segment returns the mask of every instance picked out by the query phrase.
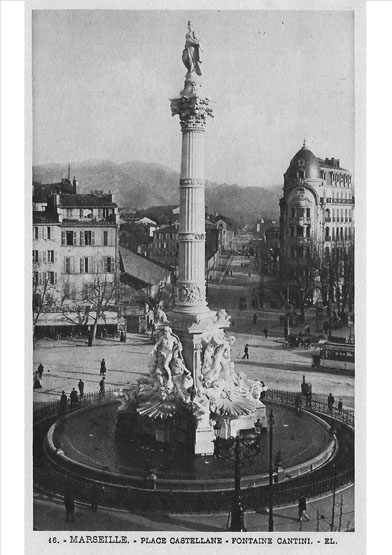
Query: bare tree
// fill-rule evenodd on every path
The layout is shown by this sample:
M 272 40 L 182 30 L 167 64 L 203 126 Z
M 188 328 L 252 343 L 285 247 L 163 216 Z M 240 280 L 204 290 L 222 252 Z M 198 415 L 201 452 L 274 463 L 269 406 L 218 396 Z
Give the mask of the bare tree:
M 33 280 L 33 293 L 32 297 L 33 307 L 33 333 L 35 333 L 35 329 L 42 314 L 49 312 L 52 312 L 56 302 L 56 289 L 55 282 L 49 272 L 44 272 L 42 275 L 42 282 L 39 282 L 38 277 Z
M 303 246 L 296 249 L 290 265 L 286 272 L 285 279 L 281 285 L 285 288 L 290 287 L 290 298 L 300 310 L 300 318 L 301 322 L 305 322 L 305 307 L 308 301 L 312 302 L 315 288 L 320 286 L 320 257 L 319 250 L 316 243 L 312 242 L 307 242 Z
M 69 293 L 70 285 L 68 281 L 63 283 L 60 293 L 60 299 L 57 307 L 66 321 L 79 327 L 89 325 L 93 326 L 91 335 L 93 343 L 96 337 L 97 329 L 100 320 L 105 320 L 105 313 L 111 309 L 117 312 L 118 300 L 119 282 L 117 278 L 111 280 L 107 274 L 101 274 L 97 272 L 92 281 L 85 281 L 83 291 Z

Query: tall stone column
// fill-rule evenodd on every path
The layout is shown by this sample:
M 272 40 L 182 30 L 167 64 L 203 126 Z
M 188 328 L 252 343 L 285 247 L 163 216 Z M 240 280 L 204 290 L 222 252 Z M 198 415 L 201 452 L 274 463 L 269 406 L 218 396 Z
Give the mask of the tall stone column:
M 185 87 L 180 96 L 171 100 L 172 115 L 179 115 L 182 134 L 182 149 L 180 187 L 179 263 L 179 272 L 177 286 L 175 312 L 182 314 L 202 315 L 210 312 L 207 306 L 205 276 L 205 191 L 204 168 L 204 141 L 205 127 L 207 116 L 212 116 L 212 109 L 209 105 L 209 100 L 200 96 L 198 84 L 193 76 L 188 74 L 185 83 Z
M 192 27 L 189 23 L 183 55 L 183 61 L 188 70 L 186 75 L 184 88 L 179 95 L 171 99 L 172 116 L 179 116 L 182 135 L 182 147 L 180 185 L 179 265 L 179 272 L 176 289 L 175 306 L 172 313 L 168 315 L 171 326 L 180 339 L 183 347 L 183 355 L 187 368 L 192 372 L 193 382 L 193 399 L 201 403 L 207 399 L 201 395 L 203 351 L 208 341 L 230 325 L 227 317 L 209 309 L 206 298 L 205 265 L 205 203 L 204 142 L 206 121 L 213 111 L 209 100 L 201 92 L 200 50 Z M 214 449 L 214 432 L 210 419 L 210 412 L 208 406 L 197 420 L 195 427 L 194 450 L 195 454 L 212 454 Z

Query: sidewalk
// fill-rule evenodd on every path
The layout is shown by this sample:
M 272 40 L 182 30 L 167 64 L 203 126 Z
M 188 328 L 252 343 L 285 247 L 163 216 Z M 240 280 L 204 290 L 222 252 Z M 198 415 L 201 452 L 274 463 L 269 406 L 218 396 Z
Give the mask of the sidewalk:
M 99 508 L 97 512 L 93 512 L 88 506 L 76 504 L 74 523 L 65 521 L 65 512 L 63 503 L 61 499 L 51 499 L 41 494 L 34 494 L 34 530 L 92 530 L 115 531 L 160 531 L 225 532 L 229 516 L 225 513 L 219 514 L 192 515 L 146 514 L 132 514 L 125 511 Z M 332 494 L 321 499 L 308 500 L 307 507 L 307 512 L 310 518 L 309 522 L 299 522 L 297 505 L 274 509 L 274 531 L 279 532 L 313 532 L 317 531 L 317 513 L 319 513 L 319 532 L 327 532 L 331 530 L 332 505 Z M 345 531 L 354 529 L 354 487 L 350 485 L 349 489 L 336 493 L 334 527 L 335 531 Z M 246 513 L 245 518 L 245 524 L 248 532 L 268 531 L 268 510 L 262 513 Z

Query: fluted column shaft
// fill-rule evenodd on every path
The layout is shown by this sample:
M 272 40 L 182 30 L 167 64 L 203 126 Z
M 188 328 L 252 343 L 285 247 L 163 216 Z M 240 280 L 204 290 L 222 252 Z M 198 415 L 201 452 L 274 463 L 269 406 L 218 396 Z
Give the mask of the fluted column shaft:
M 208 100 L 195 96 L 184 96 L 171 100 L 173 115 L 179 114 L 182 131 L 182 149 L 180 187 L 180 215 L 179 238 L 179 273 L 177 287 L 175 312 L 198 314 L 209 311 L 206 300 L 205 273 L 205 192 L 204 169 L 204 128 L 206 116 L 212 111 L 208 108 Z

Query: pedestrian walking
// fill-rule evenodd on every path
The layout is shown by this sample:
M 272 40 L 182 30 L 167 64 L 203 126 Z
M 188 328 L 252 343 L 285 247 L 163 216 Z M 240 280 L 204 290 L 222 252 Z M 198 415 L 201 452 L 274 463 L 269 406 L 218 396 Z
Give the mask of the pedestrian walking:
M 299 514 L 299 521 L 303 522 L 301 521 L 304 519 L 307 521 L 311 520 L 306 512 L 307 504 L 306 498 L 302 493 L 299 498 L 298 506 Z
M 256 324 L 257 322 L 257 314 L 255 313 L 253 317 L 253 324 Z M 254 304 L 254 301 L 253 302 Z
M 78 386 L 80 398 L 81 400 L 84 396 L 84 385 L 85 385 L 82 379 L 80 379 L 78 383 Z
M 78 399 L 78 395 L 76 390 L 73 388 L 70 394 L 70 407 L 74 407 L 77 406 Z
M 105 398 L 105 377 L 104 375 L 99 383 L 100 388 L 99 393 L 99 397 Z
M 244 348 L 244 353 L 242 357 L 242 359 L 248 359 L 249 361 L 249 347 L 247 343 Z
M 101 375 L 105 376 L 106 372 L 106 365 L 104 357 L 101 361 L 100 368 L 100 375 Z
M 265 338 L 266 339 L 268 339 L 268 335 L 269 331 L 267 327 L 265 327 L 263 331 Z
M 305 335 L 309 337 L 310 335 L 310 327 L 308 324 L 305 328 Z
M 40 379 L 42 379 L 43 374 L 44 370 L 44 364 L 43 366 L 41 362 L 38 367 L 38 368 L 37 372 Z
M 65 491 L 64 498 L 64 502 L 66 513 L 66 520 L 68 523 L 71 518 L 72 523 L 73 521 L 74 523 L 74 516 L 75 504 L 73 492 L 71 488 L 67 487 Z
M 332 414 L 333 407 L 335 400 L 332 394 L 333 393 L 330 393 L 327 400 L 328 405 L 328 409 L 331 414 Z
M 63 390 L 60 398 L 60 402 L 59 411 L 60 415 L 64 414 L 67 407 L 67 397 L 64 391 Z
M 339 415 L 343 414 L 342 413 L 343 407 L 343 403 L 341 398 L 340 397 L 338 404 L 337 408 L 338 408 Z
M 92 511 L 97 512 L 99 503 L 100 503 L 102 496 L 105 492 L 105 488 L 102 486 L 103 487 L 96 486 L 92 486 L 91 490 L 90 491 L 90 506 Z
M 42 388 L 42 386 L 40 378 L 38 374 L 38 372 L 37 370 L 34 374 L 33 379 L 33 389 L 37 389 Z

